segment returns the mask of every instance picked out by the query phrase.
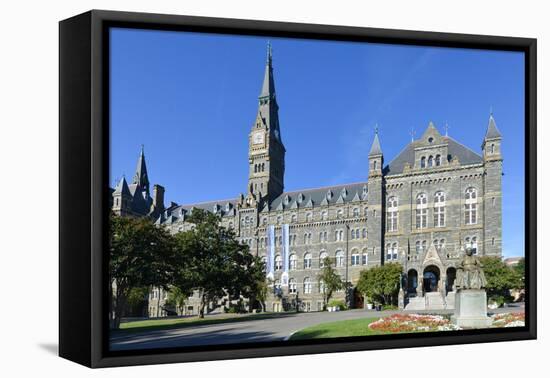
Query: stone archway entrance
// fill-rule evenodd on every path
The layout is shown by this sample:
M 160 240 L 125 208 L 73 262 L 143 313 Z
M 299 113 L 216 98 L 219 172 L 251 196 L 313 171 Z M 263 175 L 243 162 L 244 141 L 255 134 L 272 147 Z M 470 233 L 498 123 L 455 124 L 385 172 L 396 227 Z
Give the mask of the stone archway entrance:
M 441 273 L 440 275 L 440 270 L 437 266 L 433 265 L 429 265 L 424 269 L 423 276 L 423 289 L 425 293 L 434 292 L 438 291 L 439 284 Z
M 450 267 L 447 269 L 446 276 L 446 292 L 450 292 L 454 291 L 454 284 L 456 277 L 456 270 L 454 267 Z
M 407 293 L 410 295 L 416 295 L 417 291 L 418 283 L 418 272 L 414 269 L 410 269 L 407 273 Z

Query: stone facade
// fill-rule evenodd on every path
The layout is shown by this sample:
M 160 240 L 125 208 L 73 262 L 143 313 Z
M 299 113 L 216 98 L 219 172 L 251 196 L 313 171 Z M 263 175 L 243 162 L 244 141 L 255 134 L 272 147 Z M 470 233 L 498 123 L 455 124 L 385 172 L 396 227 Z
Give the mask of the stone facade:
M 422 137 L 410 143 L 386 166 L 377 132 L 369 153 L 368 181 L 321 188 L 284 192 L 285 147 L 282 140 L 274 82 L 271 51 L 269 50 L 257 115 L 249 136 L 249 177 L 246 193 L 232 199 L 185 205 L 172 204 L 165 209 L 159 198 L 150 201 L 148 216 L 154 217 L 158 225 L 176 233 L 189 229 L 186 217 L 197 207 L 219 214 L 223 226 L 233 228 L 241 241 L 249 246 L 253 253 L 268 259 L 268 229 L 272 224 L 275 230 L 274 247 L 274 291 L 267 305 L 267 311 L 281 311 L 299 306 L 306 311 L 322 310 L 322 295 L 317 277 L 324 255 L 335 259 L 338 273 L 354 287 L 362 270 L 389 262 L 400 262 L 403 266 L 403 288 L 406 304 L 412 297 L 421 297 L 428 292 L 452 293 L 456 263 L 465 246 L 472 246 L 478 255 L 500 256 L 502 247 L 501 177 L 502 173 L 501 138 L 492 115 L 481 148 L 481 155 L 438 131 L 433 123 L 429 123 Z M 285 269 L 282 265 L 282 225 L 289 225 L 288 286 L 280 281 Z M 139 174 L 134 180 L 134 192 L 124 189 L 125 182 L 121 182 L 113 193 L 113 198 L 129 198 L 137 193 L 149 193 L 141 187 Z M 352 289 L 349 293 L 339 292 L 333 298 L 345 300 L 352 306 L 361 307 L 364 300 Z M 157 314 L 157 309 L 150 305 L 150 312 Z

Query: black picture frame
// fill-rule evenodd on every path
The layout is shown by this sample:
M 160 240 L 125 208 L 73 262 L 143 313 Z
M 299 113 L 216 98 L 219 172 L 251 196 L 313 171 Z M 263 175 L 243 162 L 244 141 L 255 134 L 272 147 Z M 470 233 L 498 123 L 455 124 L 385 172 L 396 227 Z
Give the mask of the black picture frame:
M 338 26 L 275 22 L 92 10 L 60 22 L 59 79 L 60 174 L 59 277 L 59 356 L 90 367 L 101 367 L 244 358 L 428 346 L 535 339 L 537 334 L 536 297 L 536 153 L 536 39 Z M 450 47 L 476 49 L 520 51 L 525 53 L 525 139 L 526 279 L 526 326 L 512 329 L 489 329 L 453 332 L 391 335 L 333 339 L 317 341 L 293 341 L 210 346 L 164 350 L 110 352 L 108 348 L 107 322 L 106 248 L 107 242 L 109 155 L 109 50 L 108 29 L 115 26 L 148 29 L 332 40 L 373 42 L 391 44 Z

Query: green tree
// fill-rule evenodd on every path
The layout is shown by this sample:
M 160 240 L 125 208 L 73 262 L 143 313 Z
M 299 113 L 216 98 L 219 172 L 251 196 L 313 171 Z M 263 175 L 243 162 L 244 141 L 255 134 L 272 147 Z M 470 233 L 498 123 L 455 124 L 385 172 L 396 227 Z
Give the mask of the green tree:
M 147 287 L 135 287 L 130 289 L 128 296 L 127 303 L 129 308 L 128 311 L 133 315 L 131 316 L 137 315 L 141 316 L 143 315 L 142 311 L 146 304 L 147 300 L 147 296 L 149 291 Z
M 375 267 L 362 271 L 356 288 L 366 297 L 378 302 L 389 305 L 396 304 L 397 295 L 399 290 L 399 284 L 402 273 L 402 266 L 398 263 L 388 263 L 381 266 Z
M 345 284 L 338 273 L 336 271 L 333 266 L 334 260 L 327 256 L 323 261 L 323 266 L 320 272 L 317 276 L 318 281 L 321 286 L 321 291 L 323 295 L 323 306 L 325 309 L 334 292 L 338 290 L 344 289 Z
M 500 257 L 484 256 L 480 258 L 487 281 L 487 286 L 486 288 L 489 299 L 493 300 L 500 304 L 512 300 L 510 293 L 510 289 L 520 289 L 523 285 L 523 275 L 519 274 L 517 270 L 505 264 Z
M 220 226 L 220 220 L 218 216 L 201 209 L 194 209 L 187 221 L 193 225 L 192 229 L 175 235 L 182 268 L 178 270 L 173 284 L 185 292 L 189 290 L 197 290 L 200 298 L 199 317 L 204 318 L 206 305 L 227 295 L 230 299 L 239 299 L 243 297 L 253 297 L 258 291 L 257 281 L 265 278 L 262 261 L 257 257 L 250 254 L 248 246 L 241 243 L 236 239 L 233 231 Z
M 519 286 L 520 287 L 516 288 L 520 290 L 525 289 L 525 258 L 521 258 L 518 262 L 518 264 L 514 266 L 513 265 L 513 269 L 519 278 Z
M 186 291 L 182 291 L 181 287 L 171 286 L 169 290 L 167 299 L 166 304 L 173 307 L 179 315 L 183 315 L 186 303 L 188 299 L 192 294 L 191 290 Z
M 166 288 L 172 278 L 175 253 L 175 245 L 173 239 L 169 233 L 163 229 L 155 226 L 150 219 L 121 217 L 112 214 L 110 221 L 109 244 L 110 248 L 109 271 L 110 293 L 110 328 L 118 328 L 127 305 L 129 296 L 132 289 L 137 288 L 156 286 Z

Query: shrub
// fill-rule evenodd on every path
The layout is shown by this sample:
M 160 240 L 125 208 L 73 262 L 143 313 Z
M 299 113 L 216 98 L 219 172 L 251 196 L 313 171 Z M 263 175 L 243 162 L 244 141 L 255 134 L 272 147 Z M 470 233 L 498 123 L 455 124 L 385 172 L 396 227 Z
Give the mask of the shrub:
M 340 311 L 341 310 L 346 310 L 347 308 L 343 300 L 332 300 L 328 303 L 328 307 L 338 307 Z

